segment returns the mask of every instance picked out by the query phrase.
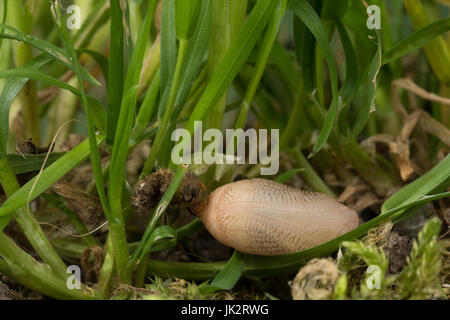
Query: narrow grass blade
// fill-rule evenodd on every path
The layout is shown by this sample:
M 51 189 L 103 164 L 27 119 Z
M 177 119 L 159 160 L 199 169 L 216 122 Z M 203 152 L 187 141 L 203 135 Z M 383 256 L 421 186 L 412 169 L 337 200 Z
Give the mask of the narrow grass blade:
M 208 291 L 229 290 L 233 288 L 242 275 L 242 274 L 245 269 L 246 264 L 244 255 L 237 251 L 234 251 L 233 255 L 223 268 L 212 281 Z
M 82 48 L 77 50 L 78 55 L 79 54 L 83 53 L 88 55 L 92 57 L 98 65 L 100 68 L 104 77 L 106 83 L 108 86 L 109 76 L 108 78 L 109 70 L 109 61 L 104 55 L 99 52 L 85 48 Z
M 69 219 L 71 223 L 75 228 L 79 234 L 83 235 L 82 237 L 88 247 L 99 246 L 100 244 L 92 235 L 83 223 L 79 218 L 77 214 L 66 205 L 66 201 L 62 197 L 50 194 L 51 193 L 43 193 L 42 196 L 44 199 L 66 214 Z
M 382 209 L 382 213 L 385 213 L 394 208 L 402 205 L 411 201 L 417 200 L 431 193 L 432 192 L 445 190 L 446 188 L 450 187 L 450 155 L 449 155 L 425 174 L 420 177 L 397 192 L 384 202 Z
M 11 70 L 0 71 L 0 78 L 9 78 L 7 77 L 26 79 L 26 80 L 30 79 L 37 80 L 50 85 L 65 89 L 82 98 L 83 96 L 83 92 L 76 88 L 51 76 L 44 72 L 31 68 L 21 67 L 23 68 L 9 69 Z M 103 132 L 105 131 L 105 118 L 106 116 L 103 108 L 99 102 L 95 99 L 91 97 L 86 96 L 86 98 L 89 103 L 88 109 L 91 110 L 93 116 L 92 120 L 99 129 Z M 14 91 L 10 93 L 8 94 L 10 100 L 13 92 L 18 90 L 18 86 L 15 86 Z M 6 110 L 1 110 L 4 112 Z
M 44 163 L 44 162 L 48 154 L 39 154 L 35 155 L 33 154 L 24 156 L 16 154 L 7 155 L 7 159 L 8 159 L 15 174 L 21 174 L 30 172 L 39 171 Z M 46 168 L 66 154 L 64 153 L 57 153 L 52 152 L 49 155 L 45 164 L 45 168 Z
M 161 96 L 162 96 L 173 75 L 175 68 L 177 59 L 176 40 L 175 8 L 175 0 L 167 0 L 163 2 L 162 6 L 161 29 Z M 161 118 L 162 114 L 162 110 L 158 113 Z
M 235 121 L 234 129 L 244 128 L 247 121 L 248 112 L 252 103 L 262 77 L 266 69 L 269 57 L 275 42 L 277 38 L 278 32 L 286 11 L 287 0 L 282 0 L 277 7 L 273 18 L 268 27 L 262 43 L 253 74 L 248 85 L 244 98 Z M 284 95 L 289 97 L 289 94 Z
M 144 131 L 147 126 L 152 118 L 157 107 L 157 100 L 159 95 L 160 85 L 160 70 L 158 70 L 146 94 L 138 113 L 136 117 L 136 122 L 134 127 L 133 136 L 132 134 L 133 139 L 138 139 Z
M 87 35 L 91 29 L 92 30 L 95 25 L 96 20 L 100 18 L 101 18 L 101 14 L 104 9 L 101 7 L 106 7 L 104 3 L 108 0 L 99 0 L 95 1 L 95 6 L 93 6 L 91 12 L 83 19 L 83 23 L 81 24 L 81 28 L 77 30 L 75 34 L 73 35 L 73 39 L 74 43 L 79 43 L 81 37 L 88 38 L 88 39 L 91 37 L 86 37 L 86 33 Z
M 124 6 L 124 20 L 125 30 L 127 30 L 127 32 L 125 32 L 125 39 L 126 43 L 125 47 L 126 55 L 126 65 L 129 65 L 134 51 L 134 47 L 132 31 L 130 17 L 131 13 L 129 1 L 125 2 L 122 1 L 122 5 Z
M 10 34 L 1 33 L 0 38 L 12 39 L 23 42 L 33 47 L 38 49 L 44 53 L 48 54 L 60 62 L 68 68 L 75 72 L 75 68 L 71 62 L 70 56 L 63 50 L 48 42 L 30 35 L 25 34 L 18 30 L 8 25 L 4 24 L 0 24 L 0 28 L 6 29 L 12 33 L 8 33 Z M 101 85 L 85 68 L 81 68 L 81 72 L 82 78 L 92 84 L 97 85 Z
M 38 183 L 33 187 L 38 176 L 29 181 L 10 197 L 6 200 L 0 208 L 0 231 L 2 231 L 9 221 L 13 213 L 20 208 L 26 205 L 28 199 L 33 200 L 45 191 L 66 174 L 85 160 L 86 160 L 89 155 L 89 142 L 88 139 L 67 153 L 52 164 L 46 169 L 42 173 L 39 177 Z M 105 139 L 101 136 L 97 136 L 97 144 L 99 144 Z
M 110 0 L 111 13 L 110 30 L 110 58 L 107 94 L 108 95 L 107 116 L 107 143 L 113 145 L 117 126 L 124 87 L 124 65 L 125 61 L 124 54 L 124 31 L 122 10 L 120 0 Z
M 198 19 L 199 23 L 197 23 L 192 37 L 189 42 L 183 69 L 180 78 L 180 82 L 173 112 L 172 120 L 177 119 L 195 80 L 200 70 L 208 45 L 210 26 L 211 19 L 210 6 L 210 1 L 206 0 L 202 0 L 199 14 L 198 15 Z
M 342 45 L 344 50 L 346 65 L 345 78 L 340 90 L 340 100 L 338 120 L 338 125 L 337 125 L 339 132 L 345 136 L 350 132 L 350 128 L 348 116 L 351 102 L 352 102 L 358 90 L 360 83 L 359 65 L 358 64 L 355 49 L 345 27 L 340 21 L 335 21 L 339 32 Z
M 383 55 L 383 65 L 387 64 L 408 54 L 422 47 L 439 36 L 450 30 L 450 18 L 446 18 L 435 22 L 424 27 L 416 31 L 404 39 L 399 42 L 390 50 Z
M 282 46 L 279 41 L 276 41 L 272 50 L 271 56 L 269 62 L 270 63 L 272 59 L 274 64 L 280 71 L 280 77 L 285 80 L 285 84 L 293 93 L 297 92 L 298 86 L 301 80 L 300 78 L 300 74 L 286 51 Z
M 344 15 L 350 1 L 348 0 L 341 0 L 337 2 L 333 1 L 323 1 L 323 4 L 321 12 L 321 17 L 322 19 L 327 21 L 328 20 L 332 21 L 341 20 Z
M 17 245 L 13 240 L 3 234 L 0 234 L 0 240 L 2 244 L 1 255 L 4 257 L 0 259 L 0 270 L 12 278 L 20 283 L 46 295 L 59 299 L 71 299 L 75 300 L 98 299 L 95 291 L 89 290 L 86 286 L 82 285 L 80 289 L 73 290 L 68 288 L 67 282 L 59 277 L 53 272 L 49 268 L 48 264 L 40 263 L 34 258 Z
M 19 93 L 25 84 L 28 80 L 30 79 L 26 77 L 14 76 L 7 80 L 0 96 L 0 160 L 6 156 L 6 146 L 8 138 L 9 128 L 9 111 L 11 104 L 15 98 Z M 52 59 L 43 55 L 40 55 L 28 63 L 26 67 L 34 70 L 38 69 L 51 60 Z
M 150 247 L 149 243 L 151 240 L 151 236 L 155 229 L 157 222 L 167 208 L 169 204 L 176 192 L 182 180 L 187 169 L 187 167 L 179 166 L 176 171 L 173 178 L 164 194 L 161 198 L 152 215 L 145 232 L 140 241 L 138 246 L 131 259 L 128 263 L 129 267 L 133 267 L 138 260 L 138 258 L 143 256 L 146 252 L 146 248 Z
M 192 133 L 194 129 L 194 121 L 203 119 L 213 106 L 217 103 L 229 86 L 236 75 L 245 63 L 255 45 L 258 38 L 259 38 L 268 22 L 274 9 L 278 2 L 275 0 L 259 0 L 254 7 L 243 27 L 239 32 L 221 63 L 214 73 L 197 105 L 193 111 L 186 127 Z
M 0 78 L 19 77 L 29 79 L 37 80 L 47 84 L 65 89 L 70 91 L 75 94 L 79 93 L 78 89 L 74 88 L 74 87 L 58 79 L 51 76 L 46 73 L 36 69 L 27 67 L 22 67 L 20 68 L 10 69 L 8 70 L 0 71 Z
M 315 72 L 316 56 L 315 57 L 316 40 L 305 24 L 298 15 L 294 15 L 294 38 L 295 50 L 297 61 L 300 67 L 305 90 L 307 95 L 311 94 L 315 88 L 316 78 Z M 317 1 L 312 2 L 315 10 L 320 10 L 320 3 Z M 295 88 L 296 90 L 298 87 L 298 83 Z
M 378 44 L 378 48 L 373 58 L 370 69 L 368 73 L 364 87 L 367 92 L 367 100 L 363 105 L 359 107 L 357 113 L 356 118 L 352 126 L 352 138 L 356 138 L 363 130 L 367 123 L 369 119 L 370 113 L 374 110 L 375 106 L 375 95 L 377 87 L 378 81 L 378 77 L 380 70 L 382 66 L 382 46 L 381 33 L 377 31 Z
M 275 181 L 282 183 L 284 183 L 290 179 L 296 174 L 305 170 L 306 169 L 300 168 L 296 169 L 292 169 L 288 171 L 285 172 L 276 178 Z
M 193 31 L 193 27 L 197 21 L 201 21 L 201 18 L 198 19 L 199 5 L 202 0 L 192 0 L 188 1 L 182 0 L 175 0 L 175 20 L 176 32 L 177 38 L 182 39 L 189 39 Z
M 273 8 L 276 2 L 275 0 L 262 0 L 257 3 L 244 26 L 238 34 L 219 67 L 216 69 L 203 94 L 192 113 L 186 127 L 193 134 L 195 121 L 204 119 L 206 115 L 216 104 L 226 91 L 239 70 L 241 69 L 251 52 L 256 42 L 257 35 L 260 35 L 269 18 L 270 8 Z M 160 106 L 164 106 L 164 112 L 158 114 L 162 117 L 160 128 L 154 142 L 149 156 L 146 160 L 143 169 L 141 173 L 141 177 L 151 171 L 158 156 L 160 156 L 161 163 L 170 156 L 167 145 L 164 145 L 167 133 L 173 124 L 170 123 L 178 86 L 180 78 L 179 77 L 185 54 L 187 47 L 187 39 L 180 41 L 180 52 L 179 52 L 173 78 L 173 82 L 163 93 Z M 261 25 L 261 19 L 265 19 L 265 23 Z M 166 146 L 166 152 L 160 152 Z M 257 32 L 256 39 L 251 36 L 255 36 L 254 32 Z
M 450 65 L 450 48 L 447 39 L 443 36 L 439 36 L 425 45 L 424 44 L 424 49 L 428 62 L 439 81 L 448 85 L 450 82 L 450 68 L 447 67 Z M 432 20 L 425 6 L 424 1 L 420 0 L 403 0 L 403 4 L 414 28 L 418 30 L 432 24 Z
M 173 228 L 169 226 L 164 225 L 156 228 L 151 234 L 138 260 L 139 260 L 149 252 L 155 252 L 162 249 L 169 249 L 177 244 L 177 231 Z
M 59 35 L 64 47 L 70 55 L 72 64 L 74 67 L 80 89 L 80 99 L 83 105 L 87 121 L 88 136 L 90 151 L 90 156 L 96 189 L 98 194 L 106 216 L 109 217 L 109 208 L 106 199 L 105 188 L 103 179 L 102 166 L 95 128 L 95 118 L 91 108 L 91 101 L 85 93 L 83 81 L 81 72 L 82 68 L 77 59 L 78 59 L 75 49 L 68 31 L 66 21 L 62 15 L 61 10 L 61 4 L 59 0 L 52 3 L 52 7 L 53 13 L 52 17 L 58 30 Z
M 121 207 L 122 189 L 125 178 L 124 168 L 127 156 L 127 152 L 130 138 L 134 123 L 136 99 L 139 79 L 142 67 L 145 50 L 149 37 L 150 29 L 156 4 L 156 1 L 152 1 L 153 6 L 149 6 L 146 16 L 138 37 L 129 66 L 125 82 L 125 92 L 122 101 L 118 123 L 115 135 L 114 144 L 111 158 L 110 183 L 110 202 L 115 211 L 118 210 L 115 214 L 121 215 L 122 208 Z
M 111 157 L 111 162 L 109 174 L 109 201 L 114 211 L 119 211 L 121 216 L 122 189 L 125 178 L 125 172 L 124 168 L 128 153 L 129 135 L 131 133 L 134 122 L 134 108 L 137 94 L 138 86 L 134 86 L 127 91 L 124 95 L 121 108 L 121 112 L 116 133 L 116 137 Z
M 124 88 L 124 94 L 121 105 L 111 158 L 111 162 L 109 176 L 109 204 L 111 211 L 111 215 L 109 219 L 115 258 L 117 265 L 118 271 L 121 281 L 127 283 L 131 283 L 131 276 L 126 267 L 129 257 L 125 229 L 125 220 L 123 216 L 122 198 L 123 196 L 123 187 L 126 181 L 125 168 L 131 134 L 135 121 L 135 113 L 138 85 L 143 63 L 143 59 L 149 39 L 150 30 L 156 5 L 156 1 L 152 0 L 149 5 L 131 57 L 127 73 Z
M 8 7 L 7 2 L 8 4 L 7 0 L 5 0 L 1 3 L 3 3 L 2 8 L 3 15 L 1 23 L 4 24 L 5 24 L 7 17 Z M 0 49 L 1 49 L 3 41 L 3 38 L 0 38 Z M 1 29 L 0 27 L 0 34 L 3 30 L 2 27 Z
M 314 146 L 310 157 L 320 151 L 327 141 L 336 121 L 338 113 L 338 85 L 337 70 L 333 55 L 329 44 L 326 31 L 320 19 L 314 9 L 310 6 L 306 0 L 293 0 L 290 2 L 291 8 L 294 12 L 302 21 L 305 24 L 316 39 L 323 53 L 328 65 L 330 76 L 332 91 L 332 101 L 323 126 L 319 135 L 318 140 Z
M 245 21 L 245 17 L 247 9 L 248 0 L 220 0 L 211 2 L 211 28 L 206 66 L 209 80 L 219 67 L 225 56 L 229 50 L 238 32 L 242 27 Z M 228 87 L 209 113 L 205 120 L 205 124 L 207 128 L 211 128 L 222 129 L 227 97 L 229 90 Z
M 359 84 L 359 67 L 357 61 L 356 53 L 352 43 L 350 37 L 343 24 L 339 20 L 336 23 L 340 36 L 342 45 L 344 50 L 346 67 L 345 79 L 340 89 L 340 96 L 345 106 L 346 105 L 350 104 L 357 92 Z

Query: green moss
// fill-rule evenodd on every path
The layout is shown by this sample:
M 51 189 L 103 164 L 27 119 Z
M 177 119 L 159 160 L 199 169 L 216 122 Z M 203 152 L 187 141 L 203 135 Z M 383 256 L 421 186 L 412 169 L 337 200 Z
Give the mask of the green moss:
M 361 241 L 346 242 L 342 243 L 345 251 L 338 259 L 339 268 L 343 273 L 335 284 L 334 299 L 343 299 L 347 298 L 358 299 L 434 299 L 445 298 L 440 283 L 440 276 L 442 264 L 442 257 L 440 245 L 437 238 L 441 229 L 441 221 L 437 218 L 431 218 L 420 232 L 417 239 L 414 243 L 407 264 L 398 275 L 387 275 L 387 269 L 389 261 L 384 251 L 372 243 L 365 243 Z M 360 270 L 363 266 L 365 270 L 364 275 L 355 271 Z M 351 293 L 346 289 L 352 284 Z

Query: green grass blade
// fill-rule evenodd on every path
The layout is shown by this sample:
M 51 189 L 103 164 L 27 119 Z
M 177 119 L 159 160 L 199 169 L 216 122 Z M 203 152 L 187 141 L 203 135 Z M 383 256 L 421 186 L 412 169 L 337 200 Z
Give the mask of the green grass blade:
M 2 244 L 1 254 L 4 258 L 0 258 L 0 270 L 5 273 L 13 279 L 37 291 L 54 298 L 61 299 L 71 299 L 76 300 L 95 299 L 99 298 L 94 290 L 89 290 L 86 286 L 82 285 L 81 290 L 77 289 L 73 290 L 69 289 L 65 280 L 59 277 L 49 269 L 48 265 L 39 262 L 21 248 L 11 239 L 3 234 L 0 234 L 0 240 Z
M 204 56 L 207 50 L 208 44 L 211 18 L 210 7 L 210 1 L 206 0 L 202 0 L 198 17 L 199 22 L 196 26 L 192 38 L 189 42 L 183 69 L 180 78 L 180 84 L 176 98 L 172 119 L 173 120 L 177 119 L 195 80 L 200 70 Z
M 271 57 L 275 66 L 280 70 L 281 75 L 280 77 L 285 81 L 285 85 L 289 88 L 291 92 L 296 93 L 298 88 L 298 85 L 301 81 L 300 74 L 286 51 L 282 46 L 279 41 L 276 41 L 272 50 Z
M 6 146 L 8 138 L 9 130 L 9 113 L 10 107 L 12 103 L 15 98 L 29 79 L 30 78 L 17 76 L 18 77 L 11 77 L 7 80 L 0 96 L 0 160 L 6 156 Z M 26 67 L 35 70 L 39 69 L 43 65 L 51 60 L 51 58 L 42 55 L 35 58 L 26 65 Z
M 32 154 L 24 156 L 23 155 L 13 154 L 7 155 L 7 158 L 10 163 L 13 170 L 15 174 L 20 174 L 32 172 L 40 170 L 45 160 L 45 168 L 46 168 L 66 154 L 64 153 L 57 153 L 53 152 L 48 155 L 48 157 L 46 161 L 47 154 Z
M 176 192 L 182 180 L 187 169 L 187 167 L 179 166 L 176 171 L 173 178 L 164 194 L 161 198 L 158 204 L 154 210 L 145 232 L 141 239 L 137 248 L 133 255 L 128 264 L 130 270 L 139 259 L 141 257 L 147 252 L 146 248 L 150 247 L 151 236 L 155 229 L 157 223 L 159 219 L 165 211 Z
M 425 45 L 424 50 L 430 65 L 439 81 L 447 85 L 450 84 L 450 68 L 447 67 L 450 65 L 450 47 L 447 40 L 444 36 L 440 36 Z M 424 6 L 424 1 L 420 0 L 403 0 L 404 6 L 414 28 L 419 30 L 431 24 L 432 20 Z
M 127 151 L 128 149 L 129 135 L 126 133 L 131 133 L 134 121 L 134 108 L 138 87 L 134 86 L 126 92 L 123 98 L 121 110 L 121 115 L 119 119 L 116 135 L 117 139 L 114 144 L 111 159 L 111 167 L 109 173 L 109 197 L 112 208 L 113 207 L 121 212 L 122 189 L 125 178 L 124 166 L 128 155 Z M 132 112 L 131 116 L 128 115 Z
M 129 141 L 133 127 L 138 85 L 140 74 L 142 67 L 145 50 L 149 37 L 150 28 L 156 3 L 156 1 L 153 1 L 153 6 L 149 6 L 144 23 L 143 23 L 130 63 L 125 82 L 125 93 L 122 102 L 117 129 L 115 133 L 115 141 L 111 158 L 110 183 L 110 202 L 120 213 L 115 213 L 121 215 L 121 205 L 122 189 L 125 178 L 124 168 L 126 160 Z
M 24 67 L 1 71 L 0 72 L 0 78 L 6 78 L 10 77 L 12 78 L 29 79 L 38 80 L 44 83 L 64 89 L 65 89 L 82 98 L 83 96 L 83 92 L 76 88 L 51 76 L 44 72 L 31 68 Z M 89 103 L 88 109 L 93 112 L 92 116 L 92 120 L 97 127 L 103 132 L 105 131 L 105 118 L 106 116 L 103 108 L 99 102 L 95 99 L 86 95 L 86 99 Z M 14 90 L 10 93 L 7 92 L 8 96 L 6 98 L 10 99 L 14 91 L 18 90 L 18 86 L 14 86 Z M 6 112 L 5 109 L 1 111 Z
M 151 0 L 149 3 L 143 24 L 139 33 L 130 61 L 126 77 L 124 90 L 126 91 L 132 87 L 138 85 L 142 68 L 145 52 L 145 51 L 150 40 L 150 31 L 153 20 L 153 16 L 157 5 L 157 0 Z
M 177 231 L 173 228 L 169 226 L 165 225 L 156 228 L 151 234 L 145 245 L 145 246 L 138 260 L 139 260 L 149 252 L 155 252 L 161 249 L 165 250 L 176 245 L 177 239 Z
M 370 69 L 367 76 L 366 83 L 363 87 L 366 91 L 367 99 L 362 106 L 358 108 L 356 118 L 352 126 L 352 138 L 356 138 L 363 130 L 367 123 L 371 112 L 375 107 L 375 97 L 378 81 L 378 77 L 382 64 L 382 46 L 381 33 L 377 31 L 378 44 L 378 48 L 373 58 Z
M 249 56 L 257 40 L 269 18 L 269 11 L 275 4 L 276 0 L 261 0 L 253 10 L 243 28 L 239 33 L 219 66 L 214 73 L 203 94 L 192 113 L 186 127 L 189 131 L 193 132 L 194 121 L 203 119 L 206 115 L 216 104 L 228 88 L 234 78 Z M 168 145 L 164 145 L 167 133 L 173 124 L 169 123 L 172 113 L 174 104 L 181 73 L 183 61 L 187 48 L 187 40 L 180 40 L 180 51 L 177 58 L 176 68 L 173 75 L 174 80 L 163 94 L 161 105 L 165 105 L 163 116 L 158 133 L 155 139 L 149 156 L 146 160 L 140 177 L 151 172 L 157 157 L 162 154 L 167 159 L 171 152 L 160 152 L 164 146 L 168 150 Z M 265 19 L 265 23 L 261 24 L 261 19 Z M 252 34 L 255 38 L 251 38 Z
M 382 209 L 382 214 L 394 208 L 404 204 L 421 198 L 431 193 L 432 192 L 444 190 L 450 186 L 450 154 L 448 156 L 426 173 L 397 192 L 384 202 Z
M 296 174 L 305 170 L 306 169 L 300 168 L 296 169 L 292 169 L 285 172 L 276 178 L 275 181 L 282 183 L 284 183 L 290 179 Z
M 340 107 L 338 122 L 337 126 L 340 133 L 347 136 L 350 129 L 348 116 L 350 105 L 357 93 L 360 83 L 359 66 L 357 62 L 356 52 L 349 35 L 344 25 L 340 21 L 336 21 L 337 27 L 339 32 L 342 45 L 344 50 L 346 66 L 345 77 L 344 81 L 340 89 L 340 94 L 342 105 Z
M 344 104 L 347 105 L 351 103 L 357 92 L 359 84 L 359 67 L 357 61 L 356 53 L 352 43 L 350 37 L 343 24 L 339 20 L 336 23 L 340 35 L 341 41 L 344 51 L 346 64 L 346 68 L 345 79 L 340 89 L 340 96 Z
M 92 235 L 83 223 L 79 218 L 78 215 L 67 206 L 63 198 L 59 196 L 53 195 L 49 193 L 43 193 L 42 196 L 44 199 L 66 214 L 72 224 L 75 228 L 79 234 L 83 235 L 82 237 L 88 247 L 99 246 L 100 244 Z
M 246 264 L 244 255 L 237 251 L 234 251 L 233 255 L 223 268 L 212 281 L 208 291 L 225 290 L 231 290 L 240 278 L 242 274 L 245 269 Z
M 301 73 L 303 80 L 305 90 L 307 95 L 310 95 L 315 89 L 316 76 L 315 72 L 316 56 L 315 57 L 316 40 L 313 34 L 309 31 L 307 27 L 297 15 L 294 15 L 294 38 L 295 50 L 297 61 L 301 69 Z M 320 9 L 320 3 L 317 1 L 312 2 L 315 10 Z M 295 89 L 298 89 L 298 84 L 296 84 Z
M 88 55 L 93 58 L 100 68 L 104 77 L 106 84 L 108 84 L 109 78 L 108 80 L 109 70 L 109 61 L 104 55 L 99 52 L 85 48 L 82 48 L 77 50 L 78 55 L 79 54 L 83 53 Z
M 404 39 L 399 42 L 390 50 L 383 55 L 383 65 L 387 64 L 408 54 L 422 47 L 437 37 L 450 30 L 450 18 L 446 18 L 435 22 L 428 25 L 416 31 Z
M 361 71 L 365 71 L 371 63 L 374 54 L 377 48 L 376 44 L 371 37 L 368 37 L 369 30 L 367 29 L 366 24 L 368 18 L 367 9 L 363 2 L 358 0 L 351 0 L 349 3 L 344 15 L 341 21 L 349 31 L 355 44 L 355 49 L 357 53 L 358 61 Z
M 95 128 L 94 115 L 92 114 L 91 101 L 85 94 L 81 71 L 82 69 L 77 59 L 77 55 L 71 39 L 66 26 L 66 22 L 61 13 L 61 5 L 59 0 L 52 3 L 53 17 L 55 24 L 57 28 L 62 42 L 65 48 L 71 57 L 71 61 L 75 71 L 80 89 L 80 96 L 85 112 L 87 121 L 88 133 L 88 137 L 90 149 L 90 156 L 96 188 L 106 216 L 109 216 L 109 208 L 107 204 L 103 179 L 101 159 L 96 137 Z
M 8 7 L 7 2 L 8 4 L 7 0 L 5 0 L 1 3 L 3 3 L 2 7 L 3 15 L 1 23 L 4 24 L 5 24 L 7 17 Z M 3 38 L 0 38 L 0 49 L 2 48 L 3 40 Z M 0 34 L 3 30 L 2 27 L 1 29 L 0 27 Z
M 320 151 L 327 141 L 336 121 L 338 113 L 338 83 L 337 70 L 333 55 L 329 44 L 326 30 L 317 14 L 314 10 L 308 3 L 306 0 L 292 0 L 290 3 L 291 8 L 294 12 L 302 21 L 305 24 L 316 39 L 323 53 L 328 65 L 330 75 L 332 91 L 332 101 L 323 126 L 320 132 L 318 140 L 314 146 L 312 151 L 311 156 Z
M 133 139 L 138 139 L 144 131 L 147 126 L 152 118 L 157 107 L 157 100 L 159 95 L 160 87 L 160 70 L 158 70 L 146 94 L 138 113 L 136 117 L 136 121 L 133 133 Z
M 176 40 L 175 8 L 175 0 L 165 0 L 162 5 L 161 28 L 161 91 L 161 95 L 162 97 L 174 73 L 177 59 Z M 161 118 L 164 110 L 162 110 L 158 113 Z
M 92 117 L 92 121 L 95 126 L 100 132 L 100 133 L 105 134 L 106 132 L 106 111 L 98 100 L 89 96 L 86 96 L 86 98 L 89 103 L 90 110 Z M 81 97 L 81 91 L 79 96 Z
M 87 159 L 89 155 L 89 142 L 87 140 L 82 143 L 67 153 L 52 164 L 46 169 L 42 173 L 39 177 L 38 183 L 33 187 L 38 176 L 29 181 L 16 192 L 7 199 L 0 208 L 0 231 L 2 231 L 9 221 L 13 213 L 20 208 L 26 205 L 28 199 L 33 200 L 49 188 L 67 173 Z M 102 136 L 97 136 L 96 141 L 96 145 L 101 143 L 104 139 Z
M 238 32 L 242 27 L 245 21 L 248 2 L 247 0 L 219 0 L 211 2 L 211 27 L 206 66 L 208 74 L 208 79 L 210 79 L 220 65 L 231 46 Z M 222 129 L 227 97 L 230 90 L 227 89 L 209 113 L 205 120 L 205 128 L 211 128 Z
M 99 1 L 95 1 L 95 6 L 92 7 L 92 9 L 85 19 L 83 19 L 83 23 L 81 24 L 81 28 L 77 30 L 73 36 L 73 40 L 74 44 L 79 42 L 81 37 L 86 37 L 86 33 L 87 35 L 91 29 L 95 26 L 95 20 L 97 20 L 102 12 L 102 7 L 106 6 L 105 5 L 106 0 L 97 0 Z
M 124 6 L 124 20 L 125 30 L 127 30 L 127 32 L 125 32 L 125 38 L 126 44 L 125 48 L 126 54 L 126 65 L 129 65 L 134 51 L 134 47 L 132 31 L 130 17 L 131 13 L 129 1 L 125 2 L 122 1 L 122 5 Z M 128 66 L 127 69 L 129 68 Z
M 248 58 L 257 41 L 267 24 L 278 1 L 274 0 L 259 0 L 256 4 L 247 19 L 243 27 L 239 32 L 221 63 L 212 76 L 203 94 L 192 113 L 186 127 L 192 134 L 194 128 L 194 121 L 200 120 L 204 118 L 214 105 L 218 102 Z
M 25 34 L 11 26 L 4 24 L 0 24 L 0 28 L 4 28 L 12 33 L 7 34 L 1 33 L 0 38 L 12 39 L 23 42 L 51 56 L 71 70 L 75 72 L 75 68 L 71 62 L 70 56 L 63 50 L 48 42 L 30 35 Z M 97 85 L 101 85 L 85 68 L 81 68 L 81 72 L 82 78 L 92 84 Z
M 171 262 L 155 260 L 149 259 L 147 267 L 147 273 L 150 275 L 157 275 L 163 277 L 177 277 L 181 279 L 192 280 L 205 280 L 213 278 L 215 276 L 222 270 L 226 263 L 224 262 L 203 263 L 199 262 Z
M 120 0 L 110 0 L 111 13 L 110 32 L 110 56 L 107 96 L 108 94 L 107 117 L 107 143 L 113 145 L 117 126 L 124 87 L 124 65 L 125 61 L 124 54 L 124 31 L 122 10 Z
M 19 68 L 11 69 L 8 70 L 0 71 L 0 78 L 18 77 L 36 80 L 40 81 L 47 84 L 68 90 L 75 94 L 79 94 L 79 90 L 68 84 L 63 82 L 58 79 L 51 76 L 46 73 L 39 70 L 27 67 L 23 67 Z
M 338 20 L 342 20 L 343 17 L 350 1 L 348 0 L 341 0 L 339 1 L 323 1 L 323 3 L 321 13 L 321 18 L 324 20 L 329 20 L 333 21 Z
M 175 20 L 176 32 L 177 38 L 182 39 L 188 39 L 192 35 L 194 28 L 195 23 L 193 22 L 201 21 L 201 18 L 198 19 L 199 5 L 202 0 L 192 0 L 188 1 L 182 0 L 175 0 Z
M 236 118 L 234 127 L 235 129 L 244 128 L 247 121 L 248 112 L 252 103 L 260 82 L 262 76 L 267 66 L 268 61 L 278 34 L 279 29 L 286 11 L 287 0 L 282 0 L 277 7 L 273 18 L 268 27 L 261 46 L 253 74 L 248 85 L 245 95 Z
M 87 21 L 83 23 L 82 28 L 78 31 L 81 31 L 85 25 L 86 29 L 81 32 L 79 37 L 76 36 L 80 33 L 75 34 L 72 40 L 76 48 L 83 48 L 92 45 L 92 41 L 96 35 L 96 32 L 100 29 L 109 21 L 110 15 L 110 9 L 109 4 L 105 4 L 99 8 L 95 15 L 95 19 L 88 23 Z M 105 0 L 101 0 L 97 2 L 105 2 Z M 96 10 L 97 8 L 92 9 Z
M 115 257 L 118 271 L 121 281 L 127 283 L 131 283 L 131 274 L 128 275 L 126 265 L 129 258 L 125 229 L 125 223 L 123 215 L 122 200 L 123 187 L 126 181 L 125 170 L 125 165 L 128 154 L 129 143 L 135 119 L 135 110 L 137 95 L 138 85 L 143 63 L 143 59 L 149 39 L 150 30 L 156 5 L 156 1 L 152 1 L 148 7 L 147 12 L 131 57 L 125 82 L 124 91 L 117 128 L 114 141 L 109 174 L 109 203 L 111 210 L 110 225 L 113 245 L 114 243 Z

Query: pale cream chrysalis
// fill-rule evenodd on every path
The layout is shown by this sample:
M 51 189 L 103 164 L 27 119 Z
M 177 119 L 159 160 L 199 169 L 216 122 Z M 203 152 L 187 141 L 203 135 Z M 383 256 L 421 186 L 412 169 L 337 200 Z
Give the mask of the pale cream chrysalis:
M 316 246 L 339 236 L 359 226 L 359 219 L 357 213 L 334 199 L 324 194 L 300 190 L 274 181 L 263 179 L 249 179 L 227 184 L 217 189 L 210 194 L 207 206 L 202 209 L 199 216 L 207 229 L 218 241 L 243 253 L 262 255 L 277 255 L 293 253 Z

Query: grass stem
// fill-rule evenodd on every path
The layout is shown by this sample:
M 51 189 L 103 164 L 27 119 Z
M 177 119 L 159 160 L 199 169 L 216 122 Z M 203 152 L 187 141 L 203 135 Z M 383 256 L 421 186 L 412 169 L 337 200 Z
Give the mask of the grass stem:
M 54 273 L 62 279 L 67 278 L 66 270 L 66 266 L 53 247 L 44 233 L 42 229 L 31 212 L 31 209 L 20 208 L 15 215 L 17 221 L 23 230 L 27 238 L 33 247 L 46 264 L 47 263 L 52 269 Z M 20 186 L 6 157 L 5 159 L 0 160 L 0 181 L 7 196 L 11 195 L 18 190 Z M 0 247 L 4 244 L 0 241 Z
M 179 84 L 182 69 L 184 60 L 186 57 L 189 40 L 185 39 L 180 39 L 180 43 L 174 75 L 170 87 L 169 96 L 166 103 L 162 120 L 161 120 L 159 129 L 151 149 L 149 156 L 146 160 L 141 174 L 141 178 L 149 173 L 153 170 L 155 162 L 158 156 L 163 143 L 167 135 L 168 130 L 171 126 L 170 122 L 174 106 Z

